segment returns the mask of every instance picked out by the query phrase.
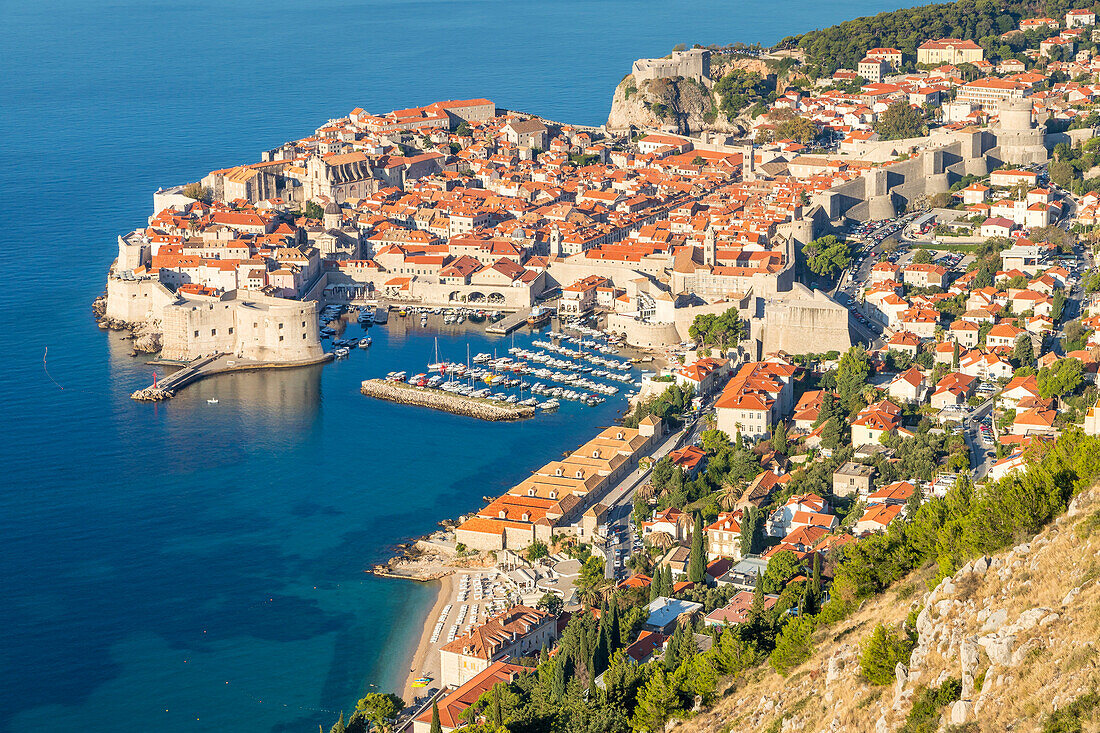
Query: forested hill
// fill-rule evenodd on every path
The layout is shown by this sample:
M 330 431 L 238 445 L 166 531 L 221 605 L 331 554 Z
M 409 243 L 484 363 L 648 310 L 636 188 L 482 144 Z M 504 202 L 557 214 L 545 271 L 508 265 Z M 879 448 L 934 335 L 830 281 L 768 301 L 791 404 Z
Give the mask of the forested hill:
M 784 39 L 783 46 L 799 46 L 807 52 L 807 64 L 819 67 L 822 74 L 830 74 L 839 68 L 855 69 L 867 50 L 878 47 L 891 47 L 901 50 L 908 61 L 914 58 L 918 46 L 926 40 L 946 37 L 990 43 L 1001 44 L 1001 34 L 1017 29 L 1020 18 L 1049 17 L 1061 20 L 1068 10 L 1094 7 L 1094 2 L 1087 0 L 960 0 L 954 3 L 934 4 L 852 19 L 831 27 Z

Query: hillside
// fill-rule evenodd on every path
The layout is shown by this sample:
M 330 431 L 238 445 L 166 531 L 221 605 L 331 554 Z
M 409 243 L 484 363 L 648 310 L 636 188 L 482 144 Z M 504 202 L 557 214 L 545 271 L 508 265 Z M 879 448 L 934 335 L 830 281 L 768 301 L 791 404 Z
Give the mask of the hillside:
M 671 729 L 678 731 L 931 731 L 948 729 L 958 731 L 1100 731 L 1100 656 L 1096 647 L 1100 632 L 1100 488 L 1095 487 L 1075 498 L 1068 511 L 1032 540 L 1010 550 L 972 562 L 925 593 L 933 567 L 912 574 L 868 602 L 850 618 L 816 633 L 814 655 L 783 678 L 767 667 L 757 668 L 736 681 L 711 710 Z M 914 620 L 918 638 L 907 667 L 898 665 L 894 685 L 872 686 L 860 671 L 861 646 L 878 623 L 901 625 Z M 945 692 L 938 699 L 926 690 L 942 686 Z
M 633 75 L 627 75 L 615 89 L 607 127 L 616 130 L 626 130 L 629 126 L 655 128 L 671 126 L 683 135 L 704 130 L 742 135 L 746 128 L 743 119 L 731 119 L 718 108 L 721 102 L 720 96 L 697 81 L 681 78 L 649 80 L 638 84 Z M 737 70 L 759 74 L 761 78 L 766 78 L 770 71 L 765 63 L 755 58 L 739 58 L 724 61 L 715 57 L 712 61 L 711 78 L 717 80 L 730 71 Z

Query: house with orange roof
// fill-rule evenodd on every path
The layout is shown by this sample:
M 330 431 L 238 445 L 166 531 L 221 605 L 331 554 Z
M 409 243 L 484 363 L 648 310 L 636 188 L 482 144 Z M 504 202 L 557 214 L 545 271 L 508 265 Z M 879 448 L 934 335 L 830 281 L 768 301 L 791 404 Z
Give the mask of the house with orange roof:
M 878 444 L 882 436 L 895 434 L 902 430 L 901 423 L 901 409 L 888 400 L 884 400 L 863 409 L 852 423 L 852 445 L 858 447 L 870 444 Z
M 909 331 L 902 330 L 894 333 L 887 342 L 886 349 L 907 353 L 912 357 L 916 357 L 920 344 L 920 337 L 916 334 Z
M 927 263 L 919 263 L 909 265 L 903 269 L 903 282 L 907 285 L 924 288 L 933 287 L 946 288 L 948 271 L 944 266 Z
M 941 410 L 946 407 L 964 404 L 970 396 L 972 396 L 977 385 L 978 379 L 960 372 L 953 372 L 944 376 L 936 385 L 930 399 L 930 404 L 934 409 Z
M 858 535 L 884 532 L 892 521 L 902 513 L 904 507 L 896 504 L 875 504 L 869 506 L 853 527 L 853 532 Z
M 907 481 L 898 481 L 887 485 L 867 495 L 866 501 L 869 505 L 878 504 L 888 504 L 904 506 L 916 490 L 915 485 Z
M 737 510 L 733 512 L 721 512 L 714 522 L 704 528 L 707 541 L 707 557 L 711 560 L 723 557 L 731 558 L 737 561 L 741 559 L 741 522 L 743 511 Z
M 538 655 L 543 648 L 549 648 L 556 637 L 556 618 L 547 612 L 520 604 L 492 617 L 486 622 L 440 648 L 441 673 L 440 681 L 443 685 L 460 686 L 468 682 L 487 669 L 495 662 L 511 658 Z
M 738 625 L 747 621 L 754 602 L 754 593 L 747 590 L 740 590 L 732 597 L 727 605 L 713 611 L 705 616 L 704 621 L 705 626 L 717 626 L 722 627 Z M 763 599 L 764 611 L 772 608 L 779 599 L 779 595 L 765 594 Z
M 990 349 L 1001 347 L 1013 348 L 1019 338 L 1027 336 L 1027 332 L 1008 323 L 1000 323 L 993 326 L 987 335 L 986 341 L 987 345 Z
M 892 399 L 904 402 L 917 403 L 922 402 L 927 391 L 923 374 L 917 367 L 910 367 L 909 369 L 896 375 L 888 385 L 887 392 Z
M 1037 379 L 1035 375 L 1015 377 L 1003 388 L 999 396 L 999 405 L 1005 409 L 1015 409 L 1021 401 L 1030 398 L 1039 398 L 1040 394 L 1037 384 Z
M 1056 411 L 1052 409 L 1032 408 L 1017 413 L 1011 428 L 1012 433 L 1016 435 L 1046 435 L 1053 436 L 1058 433 L 1055 423 Z
M 787 502 L 773 511 L 766 520 L 765 529 L 767 536 L 783 537 L 798 526 L 816 525 L 825 526 L 830 529 L 835 526 L 835 517 L 831 516 L 831 508 L 827 501 L 817 494 L 810 494 L 791 497 Z M 795 517 L 799 517 L 799 522 L 795 521 Z
M 495 686 L 501 683 L 507 684 L 513 682 L 521 676 L 531 672 L 535 669 L 502 661 L 498 661 L 493 663 L 454 690 L 447 693 L 437 701 L 441 730 L 446 733 L 465 727 L 469 724 L 463 719 L 462 714 Z M 431 733 L 432 711 L 428 706 L 413 722 L 412 729 L 413 733 Z
M 682 387 L 691 387 L 697 396 L 708 396 L 718 389 L 729 373 L 730 360 L 716 357 L 704 357 L 674 370 L 673 375 L 677 383 Z

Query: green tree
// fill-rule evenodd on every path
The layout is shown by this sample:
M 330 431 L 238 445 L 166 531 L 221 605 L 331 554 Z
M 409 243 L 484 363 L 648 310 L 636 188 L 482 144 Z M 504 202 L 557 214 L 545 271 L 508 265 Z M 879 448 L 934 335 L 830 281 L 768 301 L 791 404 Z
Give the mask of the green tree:
M 808 269 L 815 274 L 825 277 L 830 277 L 849 266 L 851 259 L 851 248 L 849 244 L 841 240 L 834 235 L 827 235 L 804 245 L 802 250 Z
M 1075 358 L 1062 358 L 1049 367 L 1041 368 L 1036 377 L 1040 395 L 1044 400 L 1054 397 L 1061 397 L 1074 391 L 1083 382 L 1083 366 L 1080 360 Z
M 304 208 L 303 214 L 307 219 L 323 220 L 324 216 L 324 209 L 317 203 L 313 201 L 308 201 Z
M 405 707 L 404 701 L 399 697 L 390 693 L 369 693 L 358 701 L 356 711 L 360 712 L 380 730 L 389 730 L 392 722 Z
M 912 261 L 915 264 L 932 264 L 933 258 L 931 251 L 926 249 L 919 249 L 914 254 Z
M 665 722 L 671 713 L 679 709 L 679 696 L 670 683 L 663 667 L 657 664 L 641 691 L 631 721 L 631 726 L 636 730 L 652 733 L 662 730 Z
M 552 593 L 547 592 L 541 597 L 537 603 L 537 608 L 541 609 L 554 616 L 559 616 L 563 608 L 563 602 L 562 598 Z
M 726 350 L 746 336 L 747 329 L 736 308 L 730 308 L 720 314 L 700 314 L 696 316 L 689 328 L 689 336 L 701 346 L 713 346 Z
M 674 592 L 674 583 L 671 570 L 671 566 L 665 565 L 662 570 L 662 595 L 666 597 L 671 597 Z
M 688 572 L 688 579 L 694 583 L 704 583 L 706 578 L 706 557 L 704 545 L 704 536 L 701 512 L 696 512 L 690 554 Z
M 788 445 L 787 430 L 785 422 L 780 422 L 775 426 L 771 442 L 772 447 L 775 452 L 782 455 L 786 455 L 788 451 Z
M 814 652 L 814 646 L 811 638 L 816 625 L 813 617 L 807 616 L 800 616 L 791 619 L 782 629 L 776 639 L 775 646 L 769 657 L 769 664 L 781 675 L 786 676 L 792 669 L 808 659 Z
M 730 440 L 728 435 L 724 432 L 720 430 L 705 430 L 700 435 L 701 447 L 707 454 L 713 456 L 730 446 Z
M 953 341 L 952 362 L 952 368 L 957 370 L 959 368 L 960 360 L 960 345 L 957 339 Z
M 430 729 L 429 733 L 442 733 L 442 729 L 439 714 L 437 701 L 433 701 Z
M 754 537 L 756 521 L 756 509 L 751 504 L 743 510 L 740 525 L 741 534 L 740 539 L 741 553 L 743 557 L 752 554 L 754 547 Z
M 330 728 L 330 733 L 346 733 L 346 727 L 344 721 L 344 715 L 341 710 L 338 721 Z
M 927 127 L 921 112 L 911 106 L 905 101 L 899 101 L 892 104 L 879 117 L 874 126 L 874 130 L 882 140 L 890 140 L 919 137 L 927 133 Z
M 781 123 L 777 127 L 776 134 L 779 139 L 788 139 L 805 144 L 813 142 L 820 134 L 818 127 L 810 120 L 804 117 L 796 116 Z
M 1030 366 L 1034 364 L 1035 360 L 1034 352 L 1031 338 L 1026 335 L 1017 339 L 1013 351 L 1013 359 L 1018 366 Z
M 769 561 L 762 580 L 764 593 L 775 594 L 782 592 L 789 580 L 803 570 L 802 565 L 795 554 L 788 549 L 774 554 Z
M 894 683 L 896 666 L 899 662 L 904 664 L 908 662 L 915 640 L 908 636 L 901 638 L 897 629 L 878 623 L 862 646 L 860 661 L 860 669 L 866 679 L 874 685 L 887 685 Z
M 853 411 L 856 401 L 860 399 L 870 373 L 870 364 L 867 352 L 859 345 L 852 347 L 840 358 L 836 374 L 837 390 L 840 401 L 847 411 Z

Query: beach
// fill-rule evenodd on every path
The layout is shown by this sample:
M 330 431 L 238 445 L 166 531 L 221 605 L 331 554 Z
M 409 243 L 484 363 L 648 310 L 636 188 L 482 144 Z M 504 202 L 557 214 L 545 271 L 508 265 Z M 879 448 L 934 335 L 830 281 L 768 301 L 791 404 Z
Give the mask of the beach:
M 414 670 L 409 673 L 399 694 L 408 705 L 413 702 L 417 695 L 423 695 L 427 689 L 440 686 L 438 680 L 440 673 L 440 662 L 438 650 L 445 642 L 446 637 L 442 636 L 435 644 L 430 643 L 435 623 L 446 605 L 455 601 L 457 588 L 454 575 L 446 575 L 438 579 L 439 586 L 436 599 L 428 615 L 423 621 L 420 637 L 412 656 L 408 660 L 407 669 Z M 434 680 L 427 688 L 413 688 L 412 683 L 416 678 L 427 675 Z

